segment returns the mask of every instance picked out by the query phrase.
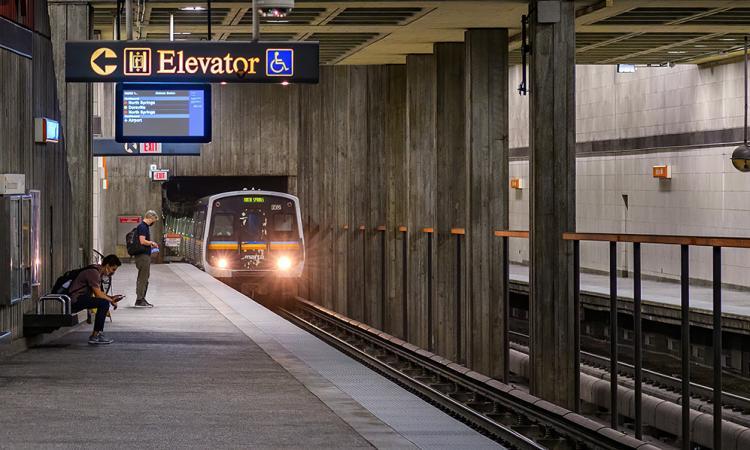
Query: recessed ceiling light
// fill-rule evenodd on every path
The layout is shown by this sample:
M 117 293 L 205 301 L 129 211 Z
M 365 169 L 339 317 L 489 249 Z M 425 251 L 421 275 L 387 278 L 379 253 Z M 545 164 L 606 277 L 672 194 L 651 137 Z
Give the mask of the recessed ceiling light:
M 184 7 L 181 7 L 180 10 L 185 11 L 202 11 L 206 9 L 205 7 L 201 6 L 188 6 Z

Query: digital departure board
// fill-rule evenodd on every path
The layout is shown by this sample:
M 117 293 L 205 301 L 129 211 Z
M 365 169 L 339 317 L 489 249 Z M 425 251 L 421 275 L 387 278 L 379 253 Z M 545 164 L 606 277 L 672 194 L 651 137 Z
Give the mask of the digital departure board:
M 118 83 L 116 91 L 116 141 L 135 143 L 141 142 L 194 143 L 206 143 L 211 141 L 211 117 L 210 84 L 164 84 L 142 83 Z

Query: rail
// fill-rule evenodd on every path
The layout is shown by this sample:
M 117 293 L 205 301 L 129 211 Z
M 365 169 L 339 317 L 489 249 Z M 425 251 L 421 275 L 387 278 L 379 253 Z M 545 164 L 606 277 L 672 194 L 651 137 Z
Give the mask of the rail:
M 682 449 L 690 449 L 690 340 L 689 301 L 689 250 L 691 246 L 713 247 L 713 381 L 712 385 L 713 421 L 713 448 L 721 448 L 722 436 L 722 372 L 721 353 L 722 347 L 721 248 L 750 248 L 750 239 L 741 238 L 630 234 L 580 233 L 563 233 L 562 239 L 573 242 L 575 279 L 574 292 L 577 314 L 580 294 L 580 241 L 609 242 L 610 271 L 610 372 L 612 428 L 617 428 L 617 377 L 618 373 L 617 332 L 617 287 L 616 260 L 618 243 L 631 243 L 633 247 L 633 313 L 634 335 L 635 431 L 636 438 L 642 438 L 642 381 L 643 376 L 642 355 L 643 342 L 641 308 L 641 245 L 679 245 L 681 250 L 681 268 L 680 275 L 681 297 L 681 411 Z M 580 331 L 576 330 L 576 355 L 580 354 Z
M 726 397 L 722 389 L 721 358 L 721 314 L 721 248 L 750 248 L 750 238 L 606 233 L 586 233 L 570 232 L 562 234 L 561 239 L 572 242 L 574 271 L 574 302 L 575 382 L 575 397 L 580 400 L 580 241 L 608 242 L 610 247 L 610 334 L 610 395 L 611 428 L 619 428 L 617 381 L 619 363 L 618 346 L 617 286 L 616 261 L 618 244 L 632 244 L 634 289 L 633 309 L 634 331 L 634 362 L 633 373 L 635 388 L 635 437 L 640 440 L 643 436 L 642 417 L 642 385 L 643 379 L 642 350 L 641 245 L 677 245 L 681 247 L 681 370 L 682 415 L 681 422 L 683 448 L 690 448 L 690 333 L 689 310 L 689 247 L 694 246 L 713 247 L 713 314 L 714 364 L 711 391 L 714 408 L 714 448 L 721 448 L 722 399 Z M 402 325 L 401 338 L 409 340 L 407 297 L 410 234 L 424 234 L 426 238 L 426 271 L 432 275 L 436 228 L 425 227 L 410 231 L 407 226 L 401 225 L 395 228 L 396 238 L 401 240 Z M 502 300 L 505 317 L 503 321 L 503 381 L 509 382 L 510 351 L 508 326 L 510 304 L 509 281 L 509 238 L 529 239 L 529 230 L 495 230 L 493 235 L 503 240 L 502 269 L 503 288 Z M 461 301 L 463 278 L 462 246 L 468 234 L 465 228 L 449 228 L 450 236 L 455 239 L 455 313 L 457 361 L 464 363 Z M 382 291 L 385 292 L 387 226 L 381 225 L 372 229 L 382 235 L 381 251 Z M 427 314 L 432 316 L 432 277 L 427 275 Z M 428 352 L 434 349 L 432 321 L 427 319 Z M 385 297 L 381 301 L 381 326 L 385 320 Z M 574 412 L 580 412 L 580 402 L 576 402 Z M 360 230 L 365 231 L 365 226 L 360 226 Z
M 590 448 L 627 448 L 654 449 L 655 447 L 622 433 L 614 433 L 605 426 L 519 391 L 422 349 L 356 321 L 297 297 L 291 309 L 281 311 L 287 318 L 369 366 L 399 383 L 480 431 L 511 448 L 533 449 L 548 448 L 567 449 Z

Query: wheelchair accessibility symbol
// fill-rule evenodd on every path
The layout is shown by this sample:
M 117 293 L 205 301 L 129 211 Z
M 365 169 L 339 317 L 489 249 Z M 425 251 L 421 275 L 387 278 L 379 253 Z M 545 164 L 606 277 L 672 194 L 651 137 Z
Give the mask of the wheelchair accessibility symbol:
M 266 49 L 266 75 L 269 76 L 289 77 L 293 76 L 294 70 L 294 49 Z

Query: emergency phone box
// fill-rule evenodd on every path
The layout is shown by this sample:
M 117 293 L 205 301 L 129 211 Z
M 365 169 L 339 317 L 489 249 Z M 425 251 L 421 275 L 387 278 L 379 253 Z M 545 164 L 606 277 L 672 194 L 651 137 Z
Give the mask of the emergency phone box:
M 4 195 L 25 194 L 25 174 L 0 174 L 0 195 Z

